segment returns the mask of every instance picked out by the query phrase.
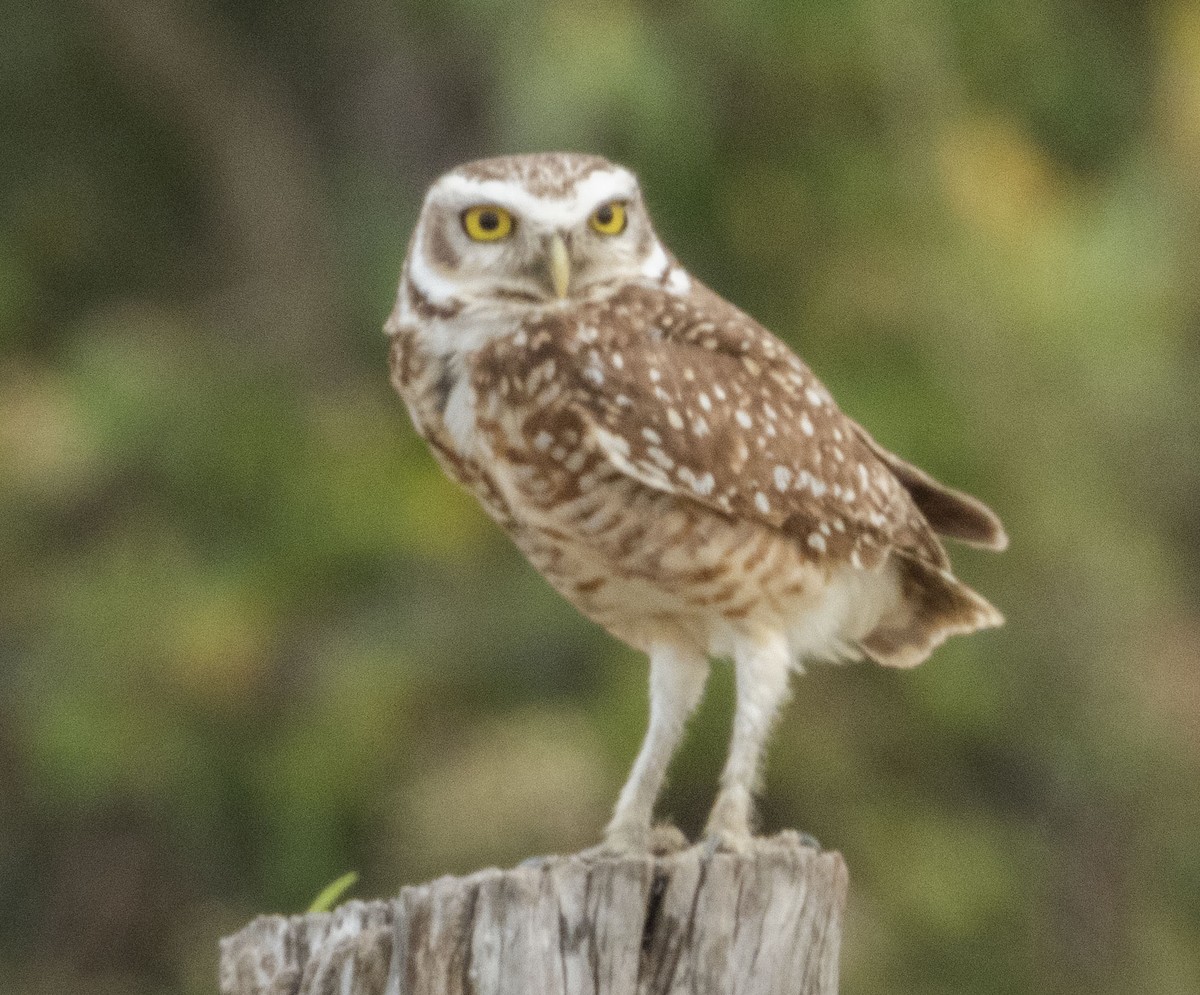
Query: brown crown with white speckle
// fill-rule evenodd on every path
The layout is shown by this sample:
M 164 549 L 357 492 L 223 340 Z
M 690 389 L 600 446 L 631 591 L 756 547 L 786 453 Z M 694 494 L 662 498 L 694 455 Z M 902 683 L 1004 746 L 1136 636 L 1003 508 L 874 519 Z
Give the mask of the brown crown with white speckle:
M 512 182 L 537 196 L 558 197 L 565 195 L 578 183 L 597 170 L 615 169 L 614 164 L 601 157 L 576 153 L 539 153 L 527 155 L 497 157 L 478 160 L 461 165 L 454 170 L 456 174 L 480 181 L 494 180 Z

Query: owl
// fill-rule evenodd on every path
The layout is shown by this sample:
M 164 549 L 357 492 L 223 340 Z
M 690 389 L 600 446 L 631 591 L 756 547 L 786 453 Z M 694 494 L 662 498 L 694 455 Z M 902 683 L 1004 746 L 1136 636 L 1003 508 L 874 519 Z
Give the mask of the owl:
M 470 490 L 550 584 L 589 618 L 649 657 L 649 728 L 596 853 L 629 855 L 652 848 L 652 809 L 689 716 L 700 701 L 712 658 L 734 661 L 736 701 L 730 746 L 704 839 L 711 848 L 742 853 L 752 841 L 753 799 L 766 739 L 789 689 L 790 675 L 810 662 L 865 659 L 902 669 L 918 664 L 948 637 L 1002 624 L 1000 612 L 953 575 L 940 535 L 998 551 L 1008 543 L 1000 521 L 983 503 L 944 485 L 884 448 L 840 409 L 824 386 L 785 343 L 691 276 L 657 238 L 634 173 L 601 158 L 567 153 L 503 157 L 468 163 L 442 176 L 429 188 L 404 263 L 395 307 L 387 322 L 392 382 L 445 472 Z

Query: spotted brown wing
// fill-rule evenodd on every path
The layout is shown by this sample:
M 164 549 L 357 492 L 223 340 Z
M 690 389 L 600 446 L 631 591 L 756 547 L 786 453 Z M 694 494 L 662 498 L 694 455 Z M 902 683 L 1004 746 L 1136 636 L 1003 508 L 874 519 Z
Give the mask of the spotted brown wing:
M 748 317 L 706 290 L 686 297 L 638 287 L 581 313 L 570 340 L 575 352 L 570 404 L 586 419 L 596 441 L 616 467 L 647 485 L 699 502 L 727 515 L 758 520 L 795 537 L 816 559 L 872 565 L 890 548 L 907 550 L 940 567 L 946 565 L 945 553 L 903 487 L 811 372 L 783 343 Z

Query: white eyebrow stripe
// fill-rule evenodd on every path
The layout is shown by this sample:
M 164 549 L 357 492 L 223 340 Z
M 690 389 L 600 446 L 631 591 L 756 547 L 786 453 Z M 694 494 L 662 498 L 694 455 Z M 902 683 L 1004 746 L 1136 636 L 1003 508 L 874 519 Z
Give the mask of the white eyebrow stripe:
M 595 170 L 575 185 L 575 198 L 582 203 L 590 205 L 617 198 L 626 199 L 633 197 L 637 192 L 637 182 L 634 176 L 626 170 L 619 168 L 612 170 Z
M 494 203 L 512 211 L 524 220 L 552 227 L 572 226 L 583 220 L 601 202 L 616 199 L 632 199 L 637 193 L 636 179 L 626 169 L 596 170 L 579 182 L 569 195 L 558 197 L 533 195 L 514 180 L 478 180 L 455 174 L 446 175 L 433 186 L 428 199 L 444 196 L 459 202 L 465 207 L 480 203 Z
M 413 238 L 413 249 L 408 260 L 408 275 L 421 294 L 431 302 L 437 304 L 444 303 L 459 294 L 461 286 L 439 274 L 425 259 L 424 248 L 424 222 L 418 226 Z

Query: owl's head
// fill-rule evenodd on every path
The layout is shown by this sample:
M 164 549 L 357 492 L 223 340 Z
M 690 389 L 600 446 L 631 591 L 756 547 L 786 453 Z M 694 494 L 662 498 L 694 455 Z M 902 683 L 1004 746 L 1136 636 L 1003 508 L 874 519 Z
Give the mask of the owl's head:
M 654 232 L 641 197 L 636 177 L 628 170 L 597 157 L 566 153 L 548 153 L 488 159 L 465 164 L 440 177 L 428 190 L 410 249 L 406 271 L 416 291 L 433 305 L 509 303 L 544 304 L 577 298 L 603 287 L 622 285 L 632 280 L 661 278 L 670 263 Z

